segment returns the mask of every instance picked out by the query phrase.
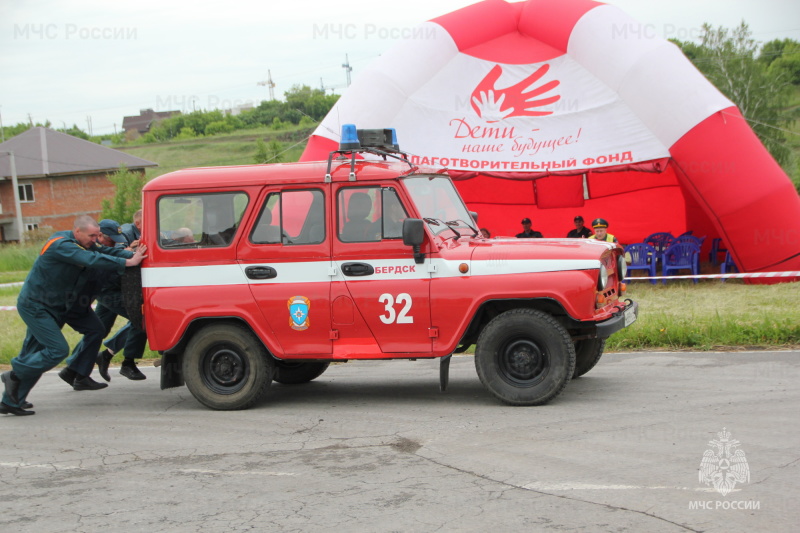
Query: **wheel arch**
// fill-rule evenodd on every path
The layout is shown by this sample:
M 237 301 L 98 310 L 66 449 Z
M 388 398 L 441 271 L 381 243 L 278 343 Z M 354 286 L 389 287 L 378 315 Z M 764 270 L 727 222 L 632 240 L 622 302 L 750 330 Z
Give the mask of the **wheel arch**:
M 202 328 L 214 324 L 229 324 L 242 326 L 252 333 L 264 348 L 266 355 L 276 361 L 276 359 L 272 351 L 248 322 L 241 317 L 232 315 L 228 316 L 198 317 L 192 320 L 184 331 L 179 340 L 173 347 L 161 352 L 162 357 L 161 374 L 161 389 L 179 387 L 185 384 L 182 372 L 183 357 L 186 347 L 193 336 Z
M 568 329 L 578 321 L 570 317 L 561 303 L 551 297 L 525 299 L 521 298 L 507 299 L 494 299 L 483 302 L 474 314 L 464 334 L 458 343 L 455 353 L 463 352 L 468 347 L 476 342 L 482 330 L 492 319 L 506 311 L 518 308 L 527 308 L 541 311 L 552 316 Z

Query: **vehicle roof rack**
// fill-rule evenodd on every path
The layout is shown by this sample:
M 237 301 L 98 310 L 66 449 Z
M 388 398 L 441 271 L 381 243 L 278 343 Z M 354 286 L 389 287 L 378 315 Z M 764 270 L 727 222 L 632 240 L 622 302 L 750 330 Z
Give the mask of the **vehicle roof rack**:
M 355 124 L 343 124 L 342 128 L 341 139 L 338 150 L 329 153 L 325 183 L 332 182 L 331 170 L 333 159 L 337 155 L 337 159 L 346 159 L 349 154 L 350 166 L 349 181 L 356 181 L 355 167 L 356 153 L 369 153 L 380 156 L 385 160 L 391 157 L 407 164 L 413 169 L 413 165 L 409 162 L 407 154 L 401 151 L 397 142 L 396 130 L 392 128 L 380 129 L 356 129 Z

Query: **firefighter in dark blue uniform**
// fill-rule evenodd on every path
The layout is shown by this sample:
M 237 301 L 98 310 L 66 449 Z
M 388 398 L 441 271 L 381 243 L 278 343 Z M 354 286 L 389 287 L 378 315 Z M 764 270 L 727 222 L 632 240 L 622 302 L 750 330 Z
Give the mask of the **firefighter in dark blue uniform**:
M 93 302 L 111 286 L 119 284 L 119 274 L 115 271 L 93 268 L 87 271 L 88 279 L 78 295 L 67 316 L 67 324 L 85 336 L 73 350 L 72 354 L 66 361 L 66 367 L 59 372 L 59 376 L 76 390 L 96 390 L 107 387 L 107 384 L 95 382 L 90 376 L 94 366 L 98 350 L 114 324 L 117 315 L 113 313 L 108 316 L 102 312 L 107 309 L 99 304 L 93 313 L 90 308 Z M 113 248 L 125 249 L 127 242 L 123 236 L 119 224 L 115 221 L 106 219 L 99 222 L 100 234 L 98 241 L 101 245 Z M 76 327 L 76 318 L 81 321 Z
M 130 223 L 126 223 L 121 226 L 121 233 L 127 242 L 128 245 L 134 248 L 138 245 L 138 242 L 141 238 L 141 229 L 143 214 L 142 210 L 140 209 L 135 212 L 132 218 L 134 220 Z
M 90 371 L 96 360 L 100 376 L 110 382 L 109 364 L 115 353 L 124 352 L 124 360 L 120 369 L 120 374 L 132 380 L 142 380 L 147 378 L 136 366 L 136 360 L 141 358 L 146 347 L 147 339 L 146 332 L 130 322 L 104 343 L 106 347 L 103 351 L 98 353 L 101 344 L 93 342 L 95 338 L 86 336 L 76 348 L 68 361 L 70 368 L 79 360 L 83 362 L 91 358 L 87 365 Z M 96 314 L 103 326 L 103 339 L 107 336 L 113 327 L 118 315 L 129 318 L 122 294 L 122 283 L 121 276 L 115 272 L 101 272 L 104 276 L 104 283 L 94 295 L 97 299 Z M 101 233 L 100 243 L 104 245 L 130 249 L 133 245 L 138 246 L 138 241 L 128 241 L 125 234 L 115 220 L 106 219 L 99 222 Z M 66 371 L 62 371 L 66 376 L 62 375 L 62 379 L 68 380 L 69 376 Z
M 18 312 L 28 328 L 26 340 L 19 355 L 11 360 L 12 370 L 0 376 L 5 387 L 0 408 L 0 414 L 30 415 L 35 413 L 24 408 L 28 394 L 42 374 L 62 362 L 69 354 L 69 346 L 61 330 L 76 297 L 82 290 L 87 280 L 87 269 L 102 269 L 123 272 L 126 266 L 137 266 L 145 256 L 146 248 L 141 246 L 135 253 L 102 246 L 97 243 L 100 230 L 98 224 L 92 217 L 84 215 L 76 218 L 73 230 L 56 232 L 45 244 L 26 279 L 17 302 Z

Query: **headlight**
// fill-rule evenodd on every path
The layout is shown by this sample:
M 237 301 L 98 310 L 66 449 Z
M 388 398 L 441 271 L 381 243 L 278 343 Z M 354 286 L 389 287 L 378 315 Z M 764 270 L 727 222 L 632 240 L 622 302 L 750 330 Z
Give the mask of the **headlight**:
M 617 259 L 617 275 L 618 281 L 622 282 L 625 278 L 627 274 L 627 263 L 624 256 L 620 255 Z
M 605 266 L 601 265 L 599 270 L 599 274 L 597 286 L 597 291 L 604 291 L 608 284 L 608 272 Z

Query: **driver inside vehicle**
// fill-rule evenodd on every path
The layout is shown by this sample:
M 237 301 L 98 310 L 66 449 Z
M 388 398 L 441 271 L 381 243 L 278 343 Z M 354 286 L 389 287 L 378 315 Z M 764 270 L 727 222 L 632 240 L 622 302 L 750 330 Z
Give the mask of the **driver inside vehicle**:
M 408 216 L 398 198 L 393 194 L 389 195 L 385 195 L 383 225 L 383 238 L 402 238 L 402 232 L 403 222 Z
M 277 243 L 281 242 L 281 237 L 279 228 L 272 224 L 272 214 L 270 209 L 265 206 L 257 225 L 252 234 L 251 240 L 256 243 Z

